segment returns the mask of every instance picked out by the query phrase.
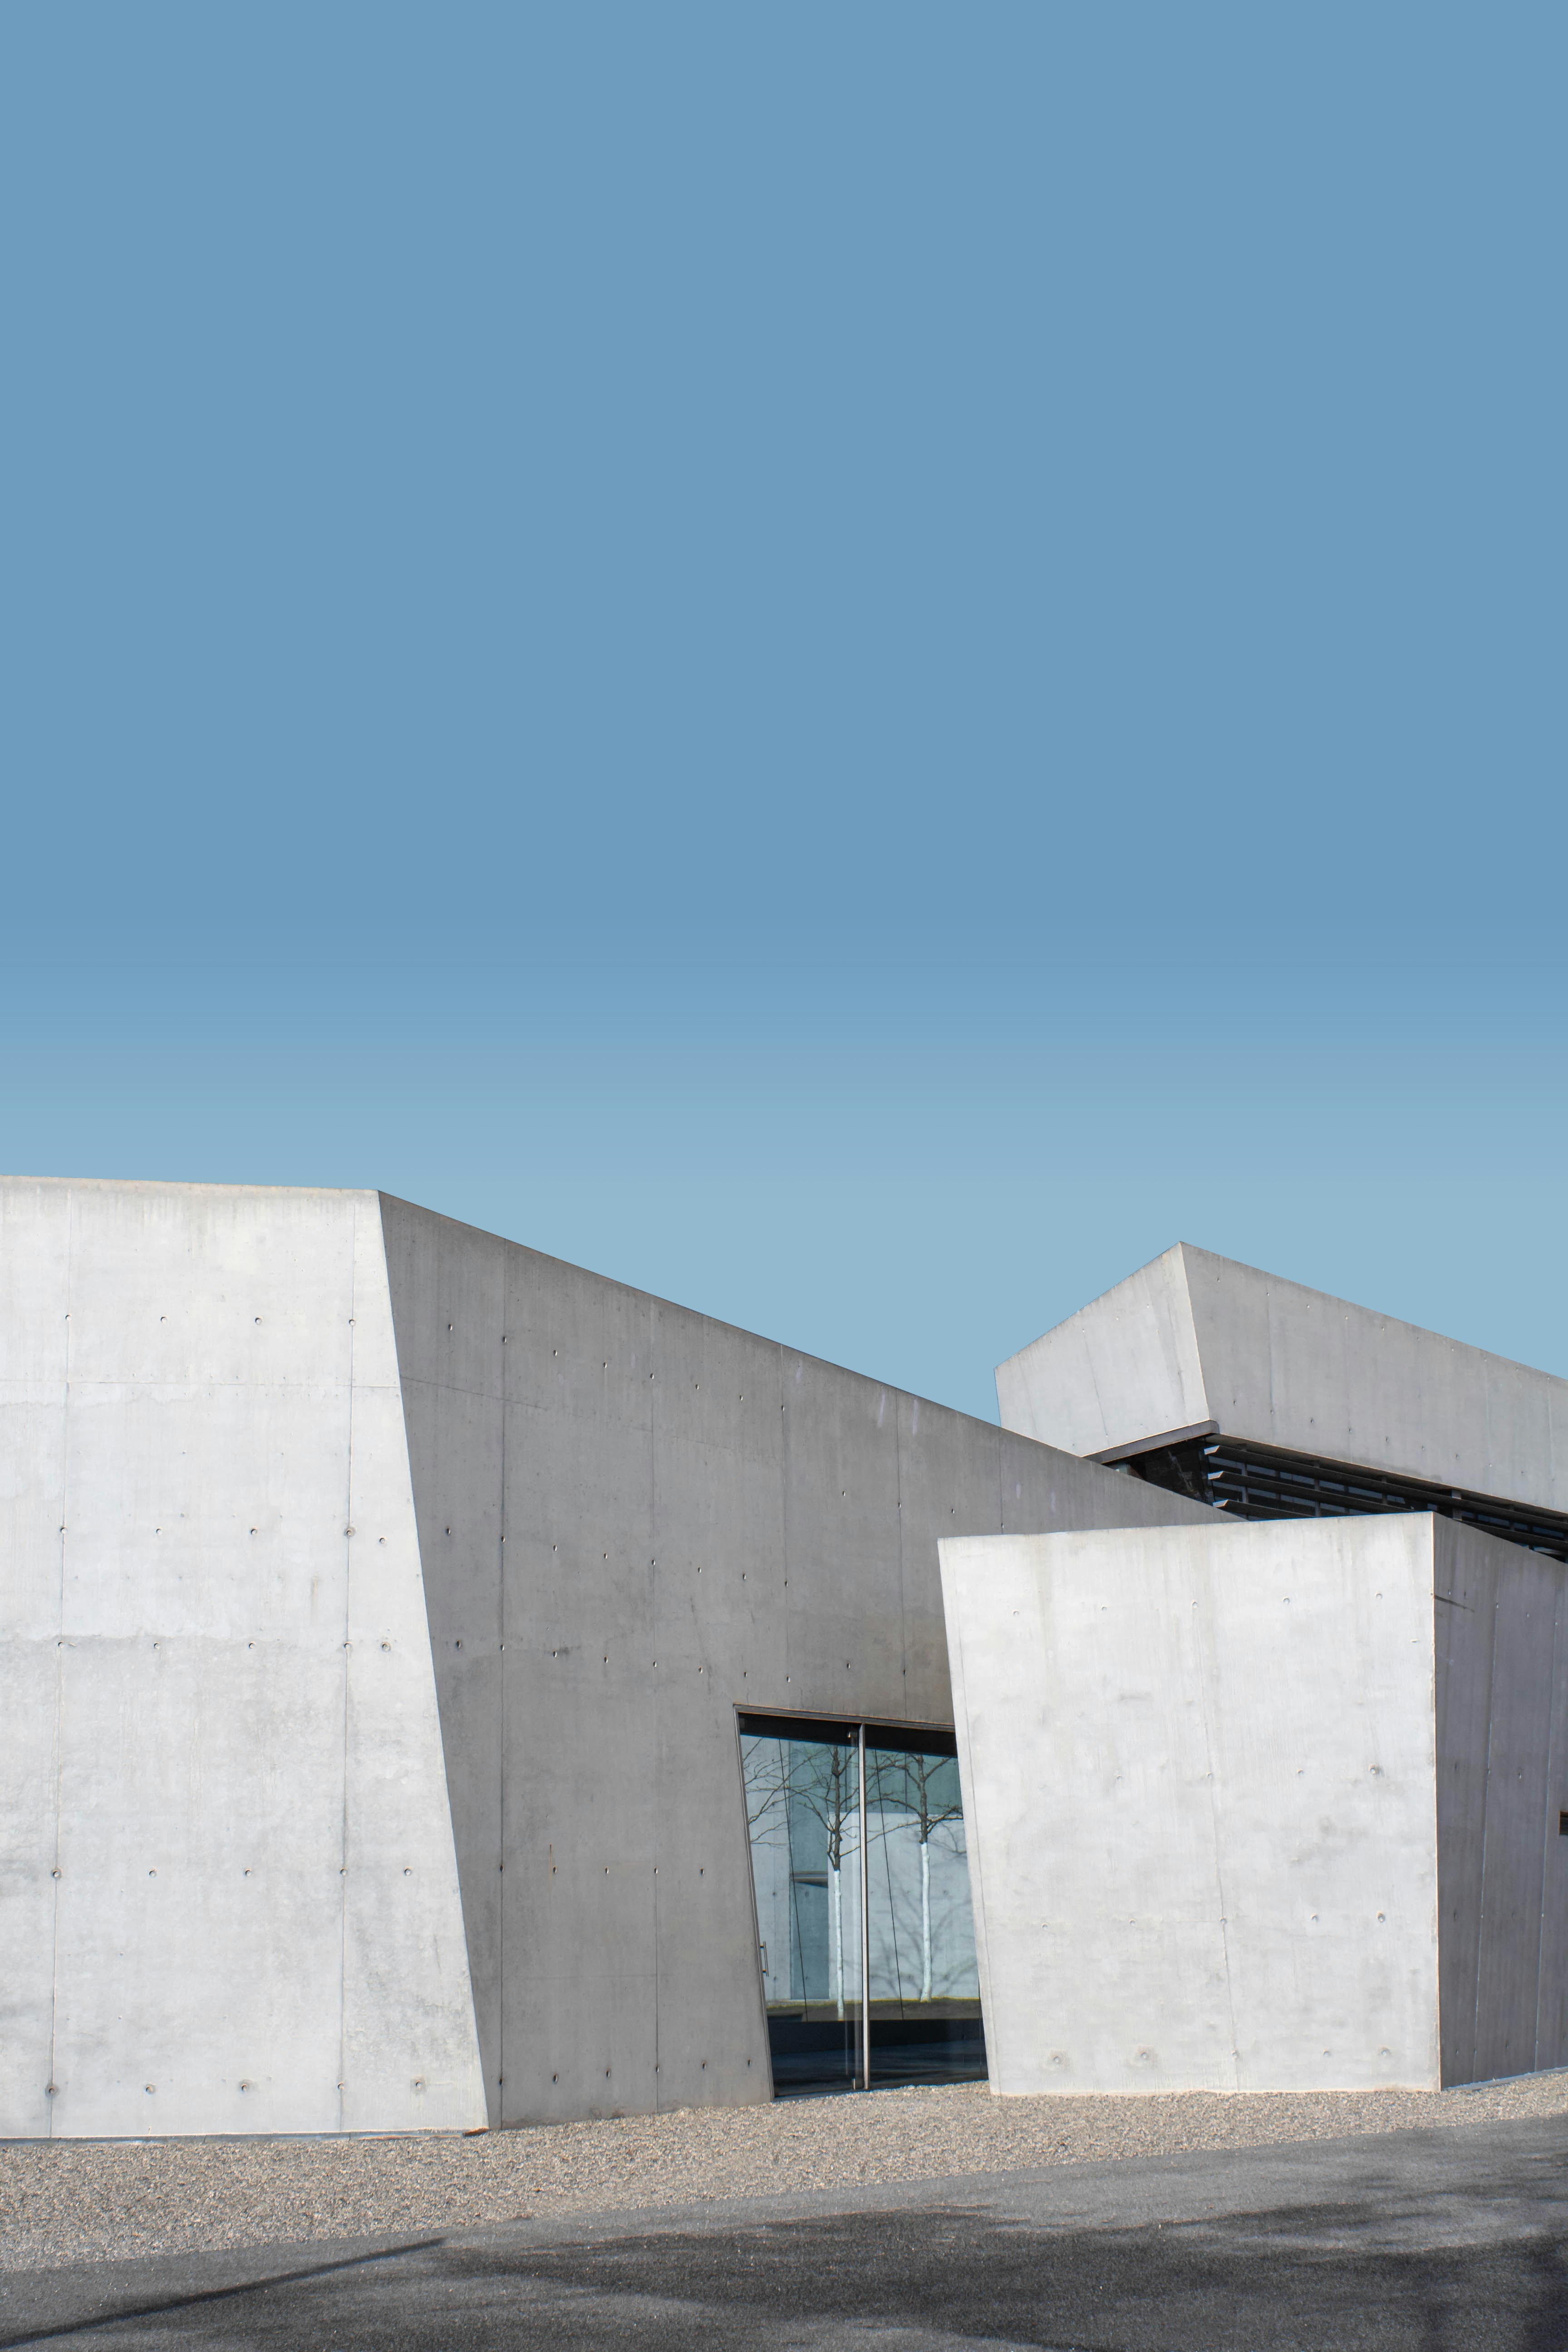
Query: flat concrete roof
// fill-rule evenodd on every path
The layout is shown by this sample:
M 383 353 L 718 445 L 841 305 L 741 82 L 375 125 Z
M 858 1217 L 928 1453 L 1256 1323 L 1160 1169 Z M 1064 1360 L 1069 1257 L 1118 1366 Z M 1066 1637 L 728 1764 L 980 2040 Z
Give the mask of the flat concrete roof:
M 1205 1432 L 1563 1512 L 1568 1509 L 1568 1381 L 1181 1243 L 996 1368 L 1002 1426 L 1079 1455 L 1106 1460 Z

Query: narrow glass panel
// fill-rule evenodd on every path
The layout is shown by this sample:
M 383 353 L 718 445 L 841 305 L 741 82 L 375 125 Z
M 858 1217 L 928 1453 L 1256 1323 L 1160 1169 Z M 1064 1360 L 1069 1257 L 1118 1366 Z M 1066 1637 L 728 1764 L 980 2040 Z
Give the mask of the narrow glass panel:
M 872 2081 L 908 2083 L 984 2078 L 985 2060 L 957 1759 L 954 1755 L 868 1745 L 867 1759 Z
M 776 2089 L 842 2086 L 853 2084 L 859 2065 L 861 1969 L 858 1759 L 855 1744 L 752 1735 L 742 1729 L 742 1745 L 763 1971 Z

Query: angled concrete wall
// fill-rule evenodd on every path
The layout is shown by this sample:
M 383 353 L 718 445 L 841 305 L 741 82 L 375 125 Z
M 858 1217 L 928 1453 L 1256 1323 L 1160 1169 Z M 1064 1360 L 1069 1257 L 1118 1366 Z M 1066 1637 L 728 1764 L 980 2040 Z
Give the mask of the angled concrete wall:
M 1568 1381 L 1181 1244 L 996 1369 L 1002 1425 L 1081 1455 L 1109 1455 L 1161 1436 L 1212 1426 L 1232 1437 L 1560 1511 L 1568 1510 Z
M 410 1205 L 384 1198 L 383 1217 L 487 2093 L 497 2123 L 767 2099 L 771 2084 L 735 1722 L 737 1707 L 951 1726 L 952 1712 L 936 1544 L 950 1530 L 1211 1520 L 1206 1509 Z
M 991 2080 L 999 2092 L 1434 2086 L 1565 2063 L 1563 1982 L 1568 1969 L 1568 1841 L 1556 1833 L 1565 1806 L 1563 1569 L 1514 1547 L 1423 1516 L 952 1541 L 941 1547 Z
M 0 2137 L 383 2130 L 482 2123 L 483 2102 L 376 1196 L 365 1194 L 7 1181 L 0 1188 Z

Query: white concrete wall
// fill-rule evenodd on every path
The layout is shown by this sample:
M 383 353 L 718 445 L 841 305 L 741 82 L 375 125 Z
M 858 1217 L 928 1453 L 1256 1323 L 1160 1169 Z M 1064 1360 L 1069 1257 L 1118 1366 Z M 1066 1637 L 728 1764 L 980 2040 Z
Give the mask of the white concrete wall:
M 102 2136 L 468 2126 L 485 2117 L 377 1199 L 374 1194 L 6 1180 L 0 1187 L 0 2135 Z
M 1080 1454 L 1100 1454 L 1211 1421 L 1228 1436 L 1568 1512 L 1568 1381 L 1181 1244 L 996 1369 L 1002 1426 Z
M 1005 2093 L 1436 2085 L 1439 2065 L 1432 1519 L 1412 1517 L 952 1539 L 940 1547 L 992 2088 Z
M 1153 1436 L 1202 1424 L 1211 1418 L 1193 1319 L 1183 1248 L 1178 1244 L 995 1369 L 1001 1426 L 1087 1457 Z

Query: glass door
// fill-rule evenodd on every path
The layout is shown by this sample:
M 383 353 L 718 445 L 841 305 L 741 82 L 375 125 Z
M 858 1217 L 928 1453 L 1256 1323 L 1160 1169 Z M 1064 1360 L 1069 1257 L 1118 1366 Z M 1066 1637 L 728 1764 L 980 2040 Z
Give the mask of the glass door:
M 952 1735 L 883 1726 L 743 1716 L 740 1725 L 762 1971 L 777 2092 L 984 2078 L 985 2063 L 956 1759 Z
M 742 1718 L 742 1746 L 762 1968 L 776 2090 L 853 2086 L 862 2072 L 862 1893 L 858 1727 L 824 1727 L 825 1737 L 798 1736 L 796 1727 L 747 1728 L 755 1718 Z
M 871 2081 L 906 2083 L 985 2079 L 986 2067 L 958 1767 L 954 1747 L 885 1745 L 886 1734 L 868 1727 L 865 1758 L 868 1822 L 867 1838 Z

